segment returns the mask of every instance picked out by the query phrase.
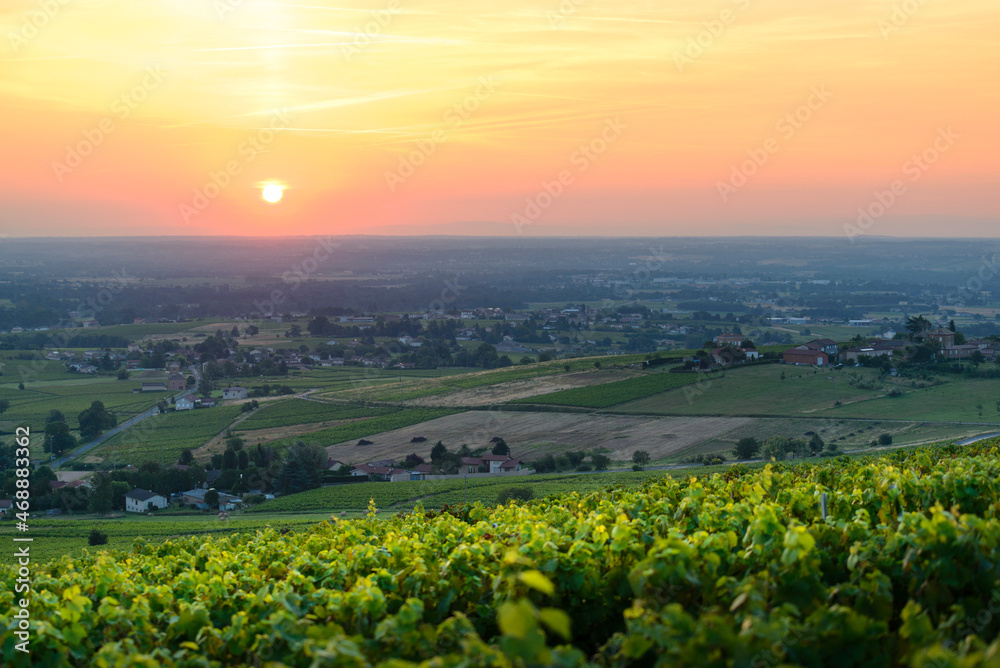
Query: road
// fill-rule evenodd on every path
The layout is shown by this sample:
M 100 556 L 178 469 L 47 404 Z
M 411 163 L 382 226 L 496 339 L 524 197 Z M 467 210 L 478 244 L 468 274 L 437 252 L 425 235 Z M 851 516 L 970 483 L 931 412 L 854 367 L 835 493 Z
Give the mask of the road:
M 119 425 L 101 435 L 101 436 L 77 448 L 70 453 L 48 464 L 51 468 L 55 469 L 66 464 L 73 459 L 83 455 L 89 452 L 108 439 L 122 431 L 158 413 L 159 409 L 155 406 L 148 410 L 127 420 Z

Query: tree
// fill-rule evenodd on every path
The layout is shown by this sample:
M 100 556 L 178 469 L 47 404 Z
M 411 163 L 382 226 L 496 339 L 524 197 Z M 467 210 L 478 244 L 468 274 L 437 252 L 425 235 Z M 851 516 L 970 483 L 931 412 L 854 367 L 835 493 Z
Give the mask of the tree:
M 817 434 L 813 434 L 809 442 L 809 450 L 813 456 L 817 456 L 824 450 L 825 444 L 821 437 Z
M 758 456 L 761 446 L 757 439 L 750 437 L 744 437 L 737 442 L 734 448 L 734 455 L 737 460 L 745 460 L 752 459 Z
M 592 456 L 592 462 L 595 470 L 607 470 L 610 464 L 610 459 L 607 455 L 601 454 L 597 454 Z
M 100 514 L 104 514 L 110 511 L 112 507 L 112 499 L 111 480 L 109 475 L 105 473 L 97 473 L 92 480 L 92 490 L 89 497 L 89 507 L 91 511 Z
M 905 327 L 911 334 L 911 341 L 914 335 L 915 336 L 931 328 L 933 323 L 921 315 L 917 316 L 912 316 L 907 319 Z
M 45 421 L 45 425 L 55 422 L 65 422 L 65 416 L 61 411 L 53 409 L 49 414 Z
M 415 453 L 411 453 L 405 458 L 404 463 L 404 467 L 410 469 L 415 467 L 424 463 L 424 459 Z
M 198 392 L 203 396 L 208 397 L 215 388 L 213 381 L 209 379 L 206 374 L 201 380 L 198 384 Z
M 632 460 L 635 466 L 640 470 L 649 464 L 651 460 L 650 454 L 644 450 L 636 450 L 633 454 Z
M 108 541 L 108 535 L 105 533 L 95 528 L 90 533 L 88 537 L 88 545 L 93 546 L 105 545 Z
M 112 482 L 110 486 L 111 490 L 112 504 L 113 509 L 124 510 L 126 505 L 125 496 L 130 490 L 131 486 L 126 481 L 116 481 L 118 480 Z
M 79 429 L 82 438 L 86 441 L 92 440 L 108 429 L 115 427 L 118 423 L 114 416 L 107 412 L 102 402 L 100 400 L 92 402 L 91 407 L 81 412 L 78 417 Z
M 230 447 L 227 447 L 223 454 L 221 470 L 232 470 L 237 468 L 237 458 L 236 451 Z
M 123 367 L 118 370 L 116 376 L 117 380 L 128 380 L 131 374 L 127 369 Z
M 780 461 L 785 458 L 790 448 L 790 441 L 787 437 L 777 436 L 766 440 L 761 449 L 762 458 L 766 461 Z
M 179 460 L 179 464 L 184 465 L 188 465 L 192 464 L 194 460 L 193 455 L 190 449 L 184 448 L 181 453 Z
M 45 434 L 43 444 L 44 450 L 51 453 L 56 456 L 76 446 L 76 439 L 70 432 L 68 425 L 64 421 L 48 423 L 45 428 Z
M 509 456 L 511 451 L 504 439 L 500 438 L 494 446 L 492 450 L 492 454 L 497 456 L 504 455 Z
M 245 331 L 247 335 L 252 336 L 250 337 L 257 335 L 259 332 L 259 328 L 255 325 L 252 324 L 247 327 Z
M 879 444 L 884 446 L 891 445 L 893 441 L 892 435 L 888 433 L 882 433 L 878 438 Z
M 432 463 L 441 461 L 447 457 L 448 453 L 447 447 L 443 443 L 442 441 L 438 441 L 432 449 L 430 455 Z
M 218 508 L 219 500 L 219 495 L 218 491 L 213 488 L 207 491 L 204 496 L 204 501 L 209 508 Z
M 328 457 L 325 449 L 316 444 L 307 444 L 299 440 L 288 450 L 278 475 L 277 484 L 279 491 L 284 494 L 295 493 L 319 487 L 322 480 L 322 472 L 325 468 Z
M 0 399 L 0 415 L 7 411 L 10 407 L 10 401 L 5 399 Z
M 244 450 L 239 450 L 237 457 L 237 468 L 240 470 L 247 470 L 249 466 L 249 458 L 248 453 Z

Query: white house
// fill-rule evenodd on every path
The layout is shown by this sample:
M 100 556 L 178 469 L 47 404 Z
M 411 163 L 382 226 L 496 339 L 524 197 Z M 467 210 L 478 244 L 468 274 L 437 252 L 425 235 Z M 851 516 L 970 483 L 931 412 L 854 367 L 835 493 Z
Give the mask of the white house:
M 165 508 L 168 504 L 168 500 L 163 496 L 147 490 L 137 488 L 125 494 L 126 506 L 126 511 L 131 512 L 147 512 L 152 508 Z
M 196 406 L 198 402 L 198 398 L 193 394 L 188 394 L 178 398 L 175 402 L 176 410 L 193 410 Z
M 244 399 L 248 398 L 248 391 L 246 388 L 238 386 L 234 386 L 223 389 L 223 399 L 229 400 L 230 399 Z

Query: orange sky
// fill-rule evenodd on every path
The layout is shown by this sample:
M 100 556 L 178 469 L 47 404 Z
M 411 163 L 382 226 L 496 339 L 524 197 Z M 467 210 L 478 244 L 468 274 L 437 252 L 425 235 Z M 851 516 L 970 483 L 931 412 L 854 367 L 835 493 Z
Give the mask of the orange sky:
M 1000 197 L 1000 134 L 997 130 L 1000 10 L 996 0 L 839 0 L 833 3 L 798 0 L 550 0 L 495 3 L 426 1 L 331 2 L 324 0 L 5 0 L 0 7 L 0 147 L 0 232 L 13 236 L 74 235 L 426 233 L 528 235 L 844 234 L 863 208 L 876 214 L 862 233 L 914 236 L 993 236 Z M 280 204 L 264 203 L 260 188 L 269 182 L 287 186 Z

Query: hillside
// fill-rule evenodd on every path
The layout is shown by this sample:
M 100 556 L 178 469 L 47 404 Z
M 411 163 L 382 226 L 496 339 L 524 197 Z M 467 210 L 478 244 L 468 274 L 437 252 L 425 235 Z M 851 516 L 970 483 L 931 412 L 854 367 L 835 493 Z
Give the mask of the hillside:
M 101 552 L 32 567 L 32 615 L 36 621 L 30 657 L 13 651 L 16 567 L 7 563 L 0 569 L 0 642 L 8 666 L 155 665 L 159 666 L 462 665 L 808 665 L 980 665 L 997 659 L 1000 619 L 994 613 L 1000 578 L 1000 446 L 992 440 L 973 446 L 918 450 L 856 460 L 841 456 L 818 465 L 770 466 L 756 472 L 738 466 L 704 478 L 658 478 L 639 488 L 610 488 L 590 494 L 569 493 L 519 505 L 462 508 L 452 513 L 414 512 L 383 518 L 373 506 L 365 519 L 323 522 L 311 530 L 284 535 L 268 530 L 219 538 L 192 537 L 151 544 L 140 541 L 128 552 Z M 828 517 L 819 511 L 822 493 L 827 494 Z

